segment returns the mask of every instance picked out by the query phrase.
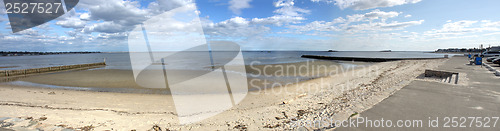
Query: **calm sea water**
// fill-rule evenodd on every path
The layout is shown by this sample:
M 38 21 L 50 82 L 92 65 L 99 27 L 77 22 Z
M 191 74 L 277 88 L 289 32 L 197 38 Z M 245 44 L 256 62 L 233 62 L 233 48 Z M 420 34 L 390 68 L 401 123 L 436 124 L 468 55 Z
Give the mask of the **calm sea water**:
M 46 67 L 66 65 L 90 63 L 102 62 L 105 58 L 107 65 L 104 69 L 117 69 L 132 70 L 129 53 L 100 53 L 98 54 L 74 54 L 52 55 L 30 56 L 16 56 L 0 57 L 0 70 L 7 70 L 22 69 Z M 326 55 L 352 57 L 366 57 L 370 58 L 374 57 L 381 58 L 430 58 L 443 57 L 443 54 L 428 53 L 420 52 L 368 52 L 370 51 L 362 52 L 351 51 L 353 52 L 344 51 L 340 52 L 308 51 L 248 51 L 242 53 L 245 64 L 248 65 L 256 60 L 261 64 L 277 64 L 303 62 L 312 59 L 305 58 L 301 58 L 301 55 L 307 54 L 312 55 Z M 165 63 L 182 63 L 197 64 L 197 61 L 190 61 L 190 58 L 196 57 L 203 54 L 193 52 L 184 58 L 172 60 Z M 188 67 L 171 67 L 174 68 L 184 69 Z M 200 65 L 196 67 L 211 66 L 209 65 Z M 216 58 L 219 59 L 233 59 L 228 57 L 226 58 Z M 341 61 L 337 61 L 341 64 L 348 64 Z
M 98 54 L 73 54 L 53 55 L 31 56 L 18 56 L 0 57 L 0 70 L 7 70 L 22 69 L 46 67 L 66 65 L 90 63 L 102 62 L 105 58 L 107 66 L 99 69 L 111 69 L 132 70 L 129 53 L 100 53 Z M 244 63 L 246 65 L 255 64 L 257 62 L 261 65 L 295 63 L 313 60 L 308 58 L 301 58 L 303 54 L 314 55 L 326 55 L 350 57 L 366 57 L 389 58 L 430 58 L 443 57 L 444 54 L 439 54 L 419 52 L 341 52 L 297 51 L 255 51 L 253 52 L 242 52 Z M 6 83 L 7 84 L 41 87 L 46 88 L 81 90 L 128 93 L 164 94 L 168 92 L 148 89 L 118 88 L 84 87 L 60 86 L 54 85 L 47 85 L 22 81 L 14 81 Z M 200 62 L 195 58 L 203 55 L 207 55 L 207 52 L 193 52 L 181 55 L 173 59 L 169 59 L 164 63 L 182 63 L 180 65 L 189 65 L 189 67 L 183 66 L 168 66 L 167 68 L 186 70 L 208 70 L 212 63 Z M 246 74 L 249 79 L 269 80 L 271 83 L 260 85 L 264 88 L 271 87 L 273 83 L 279 83 L 284 85 L 288 83 L 293 83 L 324 76 L 283 76 L 249 75 L 247 72 Z M 226 52 L 219 52 L 215 61 L 225 61 L 233 59 L 234 53 Z M 349 61 L 333 61 L 345 68 L 354 68 L 358 65 Z M 245 74 L 241 72 L 234 72 L 228 71 L 232 73 Z M 148 62 L 148 59 L 143 60 Z

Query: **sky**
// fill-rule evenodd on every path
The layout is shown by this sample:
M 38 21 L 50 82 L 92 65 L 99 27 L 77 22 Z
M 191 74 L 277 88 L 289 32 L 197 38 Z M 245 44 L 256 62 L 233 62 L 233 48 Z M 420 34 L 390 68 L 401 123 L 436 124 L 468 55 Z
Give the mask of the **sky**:
M 163 34 L 167 39 L 169 31 L 190 30 L 202 26 L 200 31 L 207 41 L 229 41 L 239 44 L 243 50 L 307 50 L 322 51 L 331 49 L 341 51 L 377 51 L 382 50 L 405 51 L 430 51 L 442 48 L 469 48 L 478 47 L 482 44 L 487 47 L 500 45 L 500 20 L 498 16 L 500 1 L 496 0 L 348 0 L 196 0 L 124 0 L 80 0 L 76 7 L 62 16 L 39 26 L 16 33 L 12 33 L 4 5 L 0 3 L 0 51 L 129 51 L 129 33 L 141 25 L 158 17 L 166 17 L 165 14 L 172 13 L 184 8 L 189 9 L 197 15 L 199 19 L 183 22 L 166 21 L 162 24 Z

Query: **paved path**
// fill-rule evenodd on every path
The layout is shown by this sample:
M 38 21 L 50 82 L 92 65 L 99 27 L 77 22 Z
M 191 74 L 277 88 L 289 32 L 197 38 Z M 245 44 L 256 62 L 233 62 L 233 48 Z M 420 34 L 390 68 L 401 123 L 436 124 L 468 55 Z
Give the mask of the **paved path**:
M 367 111 L 363 112 L 355 119 L 361 120 L 362 118 L 366 120 L 379 121 L 383 118 L 387 126 L 390 122 L 386 120 L 391 120 L 393 126 L 397 126 L 398 120 L 403 120 L 402 122 L 415 123 L 410 125 L 420 125 L 423 127 L 390 127 L 392 128 L 382 127 L 366 126 L 366 122 L 354 128 L 353 127 L 339 128 L 336 130 L 379 130 L 383 131 L 388 130 L 496 130 L 500 130 L 500 120 L 496 121 L 493 117 L 500 117 L 500 77 L 496 77 L 493 73 L 480 66 L 476 66 L 464 65 L 469 62 L 466 57 L 454 57 L 437 69 L 439 70 L 457 72 L 462 75 L 467 74 L 469 81 L 468 86 L 455 85 L 438 82 L 418 81 L 414 81 L 391 96 Z M 457 125 L 450 120 L 446 120 L 446 117 L 458 117 L 456 120 L 459 126 L 463 121 L 462 127 L 450 128 L 443 127 L 447 121 L 449 121 L 449 126 Z M 429 119 L 436 120 L 437 117 L 439 128 L 429 127 Z M 460 117 L 482 117 L 479 122 L 474 121 L 470 118 L 460 120 Z M 483 126 L 488 120 L 490 117 L 489 128 Z M 417 123 L 421 120 L 421 124 Z M 496 127 L 492 127 L 494 123 Z M 480 124 L 480 127 L 475 126 Z
M 485 62 L 488 64 L 492 67 L 498 70 L 500 70 L 500 65 L 499 64 L 495 64 L 491 62 Z

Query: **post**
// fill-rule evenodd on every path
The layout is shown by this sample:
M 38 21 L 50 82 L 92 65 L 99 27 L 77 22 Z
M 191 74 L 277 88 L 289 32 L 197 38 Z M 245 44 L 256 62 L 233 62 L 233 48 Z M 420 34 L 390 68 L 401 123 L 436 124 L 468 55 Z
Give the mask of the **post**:
M 456 75 L 455 84 L 458 84 L 459 74 L 457 73 Z
M 0 73 L 1 75 L 0 76 L 6 76 L 6 71 L 1 71 L 0 69 Z

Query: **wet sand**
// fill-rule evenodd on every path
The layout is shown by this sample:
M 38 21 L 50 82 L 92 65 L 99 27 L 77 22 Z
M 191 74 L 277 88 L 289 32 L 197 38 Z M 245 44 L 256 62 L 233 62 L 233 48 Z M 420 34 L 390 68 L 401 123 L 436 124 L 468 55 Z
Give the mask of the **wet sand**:
M 132 71 L 127 70 L 105 69 L 98 70 L 88 70 L 68 72 L 45 74 L 35 76 L 27 77 L 19 79 L 19 81 L 25 81 L 29 82 L 36 83 L 51 85 L 63 86 L 78 87 L 94 87 L 117 88 L 143 88 L 135 83 L 133 76 Z
M 251 91 L 240 103 L 228 110 L 207 119 L 192 124 L 184 125 L 179 124 L 174 107 L 169 100 L 173 99 L 170 95 L 97 92 L 49 89 L 8 85 L 0 85 L 0 117 L 7 117 L 4 121 L 14 123 L 8 128 L 15 129 L 33 129 L 38 128 L 46 130 L 72 128 L 91 128 L 97 130 L 147 130 L 157 126 L 163 129 L 184 130 L 237 130 L 241 129 L 258 130 L 272 130 L 295 129 L 293 123 L 298 121 L 313 120 L 323 117 L 327 117 L 339 120 L 345 120 L 355 112 L 361 112 L 370 108 L 411 82 L 426 69 L 432 69 L 443 63 L 444 60 L 420 60 L 416 61 L 399 61 L 379 63 L 362 68 L 340 72 L 334 75 L 300 82 L 282 87 L 269 88 Z M 68 76 L 61 74 L 48 74 L 53 75 L 37 79 L 41 82 L 54 80 L 63 81 L 74 79 L 72 75 Z M 100 84 L 112 87 L 121 87 L 113 84 L 110 86 L 86 76 L 80 76 L 86 79 L 83 84 Z M 94 75 L 88 70 L 86 75 Z M 126 81 L 114 81 L 121 84 Z M 131 84 L 130 88 L 138 88 Z M 75 83 L 67 82 L 68 86 Z M 127 73 L 118 71 L 116 73 Z M 134 79 L 131 77 L 123 79 Z M 28 79 L 35 79 L 35 76 Z
M 344 70 L 350 70 L 334 61 L 313 60 L 305 62 L 266 65 L 258 65 L 246 66 L 246 70 L 248 74 L 248 83 L 253 85 L 249 85 L 249 90 L 258 90 L 272 87 L 272 84 L 264 85 L 263 80 L 269 83 L 282 83 L 283 85 L 296 83 L 301 81 L 313 79 L 335 74 Z M 119 92 L 124 88 L 130 88 L 140 90 L 145 89 L 141 92 L 155 93 L 149 89 L 137 85 L 134 79 L 133 72 L 130 70 L 106 69 L 98 69 L 96 70 L 87 70 L 44 74 L 18 79 L 18 81 L 22 81 L 41 84 L 50 85 L 70 87 L 108 88 L 117 88 L 116 90 L 110 89 L 101 89 L 102 92 L 104 90 L 114 92 Z M 196 74 L 196 71 L 188 70 L 178 70 L 183 72 L 178 74 L 184 75 L 180 78 L 189 77 L 193 74 Z M 352 67 L 352 69 L 361 68 L 364 66 L 370 65 L 372 63 L 357 62 L 353 63 L 351 62 L 346 62 L 359 67 Z M 167 89 L 154 89 L 160 92 L 168 92 Z M 260 79 L 256 82 L 250 82 L 255 79 Z

